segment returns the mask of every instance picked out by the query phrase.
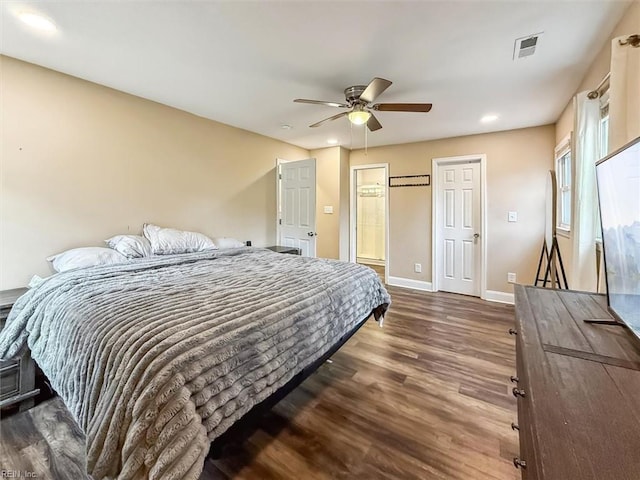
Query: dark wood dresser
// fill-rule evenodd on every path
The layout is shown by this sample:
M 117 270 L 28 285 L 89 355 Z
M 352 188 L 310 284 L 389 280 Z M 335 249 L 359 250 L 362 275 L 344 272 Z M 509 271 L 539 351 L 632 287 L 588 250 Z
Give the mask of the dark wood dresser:
M 279 246 L 275 245 L 277 246 L 270 246 L 265 248 L 273 251 L 277 253 L 290 254 L 297 255 L 301 255 L 301 249 L 295 247 Z
M 31 358 L 28 350 L 25 353 L 17 357 L 6 360 L 0 360 L 0 409 L 12 406 L 19 405 L 20 410 L 24 410 L 33 406 L 34 398 L 39 392 L 35 387 L 35 364 Z M 20 295 L 26 292 L 25 288 L 10 290 L 0 292 L 0 331 L 4 326 L 5 322 L 14 303 Z
M 606 299 L 604 295 L 520 286 L 515 287 L 516 311 L 516 327 L 509 332 L 516 337 L 517 374 L 511 379 L 514 383 L 513 392 L 517 399 L 518 421 L 511 427 L 520 431 L 520 456 L 514 459 L 514 464 L 522 470 L 522 479 L 569 480 L 640 480 L 640 341 L 624 327 L 584 323 L 585 319 L 611 319 L 606 309 Z

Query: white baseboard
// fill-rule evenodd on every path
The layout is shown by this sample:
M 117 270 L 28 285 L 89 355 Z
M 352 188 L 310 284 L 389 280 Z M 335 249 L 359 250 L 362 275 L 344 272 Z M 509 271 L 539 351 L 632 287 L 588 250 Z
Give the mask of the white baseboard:
M 514 304 L 514 294 L 505 292 L 487 290 L 485 293 L 485 300 L 495 302 L 511 304 Z
M 431 282 L 420 281 L 398 277 L 389 276 L 387 279 L 387 285 L 413 289 L 415 290 L 432 292 L 434 290 Z M 487 290 L 485 293 L 485 300 L 494 302 L 510 304 L 514 304 L 514 294 L 505 292 Z
M 420 281 L 416 280 L 397 277 L 388 276 L 387 280 L 387 284 L 391 286 L 395 286 L 400 287 L 423 291 L 432 291 L 432 283 L 430 282 Z

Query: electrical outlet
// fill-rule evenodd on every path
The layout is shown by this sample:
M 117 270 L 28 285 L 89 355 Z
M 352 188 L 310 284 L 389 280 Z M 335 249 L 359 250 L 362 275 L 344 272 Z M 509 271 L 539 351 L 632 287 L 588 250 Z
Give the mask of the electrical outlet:
M 511 273 L 511 272 L 507 274 L 507 281 L 510 283 L 516 283 L 516 273 Z
M 333 206 L 324 206 L 324 208 L 323 210 L 325 214 L 333 214 Z
M 422 267 L 420 263 L 415 263 L 414 266 L 414 272 L 417 273 L 421 273 L 422 271 Z
M 515 211 L 509 211 L 508 214 L 508 222 L 517 222 L 517 212 Z

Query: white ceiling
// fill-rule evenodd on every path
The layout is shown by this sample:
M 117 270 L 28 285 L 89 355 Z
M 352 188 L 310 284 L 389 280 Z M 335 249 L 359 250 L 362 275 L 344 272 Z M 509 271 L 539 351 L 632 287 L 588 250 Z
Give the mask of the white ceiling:
M 378 98 L 378 102 L 433 102 L 431 113 L 376 112 L 384 128 L 368 135 L 369 147 L 540 125 L 555 122 L 584 76 L 585 71 L 631 2 L 607 1 L 391 1 L 171 1 L 18 1 L 1 1 L 1 53 L 309 149 L 327 146 L 327 138 L 335 138 L 348 149 L 364 146 L 363 127 L 352 127 L 345 117 L 313 129 L 307 126 L 341 111 L 330 107 L 292 103 L 293 98 L 344 101 L 343 89 L 352 84 L 367 84 L 375 75 L 392 80 L 394 84 Z M 59 28 L 53 35 L 35 31 L 18 20 L 15 13 L 26 9 L 47 15 Z M 514 39 L 544 31 L 535 56 L 513 62 Z M 478 119 L 491 112 L 500 116 L 493 124 L 482 124 Z M 292 125 L 292 130 L 281 129 L 282 124 Z

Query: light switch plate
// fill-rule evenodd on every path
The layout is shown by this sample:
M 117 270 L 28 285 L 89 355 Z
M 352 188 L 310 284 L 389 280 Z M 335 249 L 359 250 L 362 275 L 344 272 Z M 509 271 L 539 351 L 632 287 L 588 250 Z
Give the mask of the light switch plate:
M 333 206 L 324 206 L 324 213 L 327 214 L 333 214 Z
M 517 222 L 517 212 L 515 211 L 509 211 L 508 214 L 508 222 Z

